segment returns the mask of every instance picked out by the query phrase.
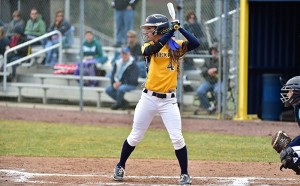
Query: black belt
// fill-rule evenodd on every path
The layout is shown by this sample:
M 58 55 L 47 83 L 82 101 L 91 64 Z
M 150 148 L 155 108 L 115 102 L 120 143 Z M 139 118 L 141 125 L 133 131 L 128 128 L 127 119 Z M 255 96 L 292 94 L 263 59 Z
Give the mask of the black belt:
M 165 99 L 163 98 L 167 98 L 167 94 L 163 94 L 155 92 L 152 92 L 152 96 L 154 96 L 158 98 Z M 175 97 L 175 93 L 171 93 L 171 98 L 174 98 Z M 148 91 L 146 88 L 142 91 L 147 94 L 148 92 Z

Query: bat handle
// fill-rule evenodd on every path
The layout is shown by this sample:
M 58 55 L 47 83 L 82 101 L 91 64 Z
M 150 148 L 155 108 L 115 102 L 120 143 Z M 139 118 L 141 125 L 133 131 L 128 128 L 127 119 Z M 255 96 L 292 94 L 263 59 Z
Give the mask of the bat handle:
M 175 25 L 174 28 L 176 30 L 178 30 L 179 29 L 179 25 Z

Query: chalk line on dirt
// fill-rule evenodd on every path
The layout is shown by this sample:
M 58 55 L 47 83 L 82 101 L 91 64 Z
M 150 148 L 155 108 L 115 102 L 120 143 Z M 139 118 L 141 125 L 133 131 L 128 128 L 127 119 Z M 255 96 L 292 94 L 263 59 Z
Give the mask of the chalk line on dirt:
M 1 172 L 12 178 L 12 181 L 22 183 L 22 182 L 31 183 L 57 183 L 55 182 L 33 181 L 28 180 L 35 177 L 49 177 L 53 176 L 64 177 L 102 177 L 111 178 L 112 176 L 113 175 L 97 174 L 71 174 L 49 173 L 32 173 L 23 171 L 15 170 L 4 169 L 0 169 L 0 174 Z M 217 180 L 221 183 L 225 183 L 234 186 L 248 185 L 251 183 L 256 180 L 271 180 L 292 181 L 296 179 L 288 178 L 271 178 L 249 177 L 204 177 L 192 176 L 192 179 L 205 180 Z M 126 176 L 126 178 L 135 179 L 178 179 L 178 176 Z M 132 183 L 127 183 L 123 182 L 119 183 L 118 182 L 115 182 L 111 183 L 98 183 L 102 185 L 108 185 L 106 184 L 113 185 L 132 185 Z M 140 184 L 143 185 L 145 184 Z M 149 184 L 152 185 L 154 184 Z

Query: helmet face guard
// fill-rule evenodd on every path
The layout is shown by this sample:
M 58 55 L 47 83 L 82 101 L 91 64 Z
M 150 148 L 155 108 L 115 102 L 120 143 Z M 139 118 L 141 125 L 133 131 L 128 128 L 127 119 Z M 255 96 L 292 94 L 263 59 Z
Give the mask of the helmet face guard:
M 282 102 L 283 102 L 285 107 L 288 107 L 293 105 L 296 104 L 300 103 L 300 76 L 297 76 L 291 79 L 282 87 L 281 92 L 281 98 L 280 98 Z
M 283 86 L 281 90 L 282 92 L 280 93 L 281 97 L 280 100 L 281 98 L 282 103 L 286 104 L 284 105 L 288 104 L 289 101 L 292 96 L 290 95 L 293 95 L 293 89 L 291 87 L 287 86 Z

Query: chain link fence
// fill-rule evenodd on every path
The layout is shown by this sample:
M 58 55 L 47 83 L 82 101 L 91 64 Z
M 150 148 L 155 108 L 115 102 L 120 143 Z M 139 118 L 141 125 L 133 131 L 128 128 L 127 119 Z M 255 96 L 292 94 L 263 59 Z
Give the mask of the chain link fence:
M 144 0 L 139 0 L 135 9 L 134 30 L 141 36 L 140 31 L 140 26 L 148 15 L 156 13 L 163 14 L 170 18 L 167 7 L 167 2 L 173 2 L 176 12 L 176 18 L 180 20 L 181 26 L 193 33 L 200 40 L 201 45 L 196 51 L 190 52 L 183 58 L 182 72 L 179 81 L 179 101 L 183 113 L 192 114 L 196 116 L 226 118 L 231 117 L 236 113 L 237 97 L 237 93 L 238 43 L 238 23 L 239 19 L 238 10 L 238 0 Z M 56 11 L 60 9 L 64 11 L 66 20 L 67 18 L 75 28 L 74 36 L 76 41 L 73 47 L 79 51 L 81 38 L 80 29 L 87 30 L 92 30 L 106 48 L 114 45 L 115 41 L 115 33 L 114 10 L 112 7 L 112 0 L 84 0 L 83 7 L 80 7 L 80 0 L 0 0 L 0 11 L 1 20 L 5 23 L 9 23 L 12 18 L 12 14 L 14 10 L 20 10 L 22 17 L 25 21 L 29 19 L 30 11 L 33 7 L 39 11 L 46 23 L 48 28 L 54 20 Z M 80 10 L 84 10 L 83 24 L 80 20 Z M 208 72 L 208 68 L 217 68 L 212 72 Z M 139 37 L 141 44 L 143 38 Z M 177 35 L 180 39 L 183 36 Z M 201 96 L 207 97 L 204 100 Z

